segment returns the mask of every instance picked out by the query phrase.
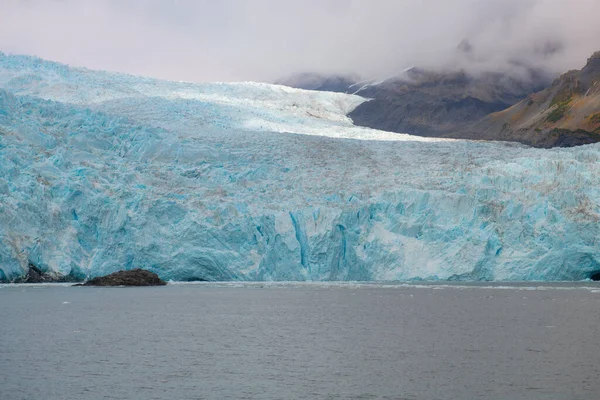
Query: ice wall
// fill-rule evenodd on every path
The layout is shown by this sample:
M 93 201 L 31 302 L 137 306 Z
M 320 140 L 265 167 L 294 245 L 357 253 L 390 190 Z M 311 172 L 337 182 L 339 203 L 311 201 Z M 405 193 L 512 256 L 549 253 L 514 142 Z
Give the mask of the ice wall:
M 354 127 L 344 115 L 365 99 L 341 94 L 309 92 L 277 86 L 250 83 L 196 85 L 78 69 L 33 58 L 0 54 L 0 280 L 14 280 L 25 273 L 30 263 L 43 270 L 79 276 L 97 276 L 118 270 L 141 267 L 157 272 L 163 279 L 254 280 L 395 280 L 414 279 L 581 280 L 600 270 L 599 255 L 600 144 L 571 149 L 542 150 L 507 144 L 424 139 Z

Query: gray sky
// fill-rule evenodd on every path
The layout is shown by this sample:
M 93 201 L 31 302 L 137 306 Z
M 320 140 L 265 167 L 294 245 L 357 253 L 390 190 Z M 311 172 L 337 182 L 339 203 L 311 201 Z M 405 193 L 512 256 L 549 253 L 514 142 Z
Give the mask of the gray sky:
M 509 61 L 517 59 L 558 73 L 573 68 L 580 68 L 591 53 L 600 49 L 600 0 L 0 0 L 0 51 L 32 55 L 80 66 L 139 74 L 175 80 L 203 81 L 258 80 L 271 81 L 295 72 L 356 73 L 368 77 L 384 77 L 409 66 L 439 67 L 460 64 L 476 70 L 509 68 Z M 456 45 L 467 37 L 474 50 L 466 62 L 457 58 Z M 559 50 L 549 55 L 548 49 Z

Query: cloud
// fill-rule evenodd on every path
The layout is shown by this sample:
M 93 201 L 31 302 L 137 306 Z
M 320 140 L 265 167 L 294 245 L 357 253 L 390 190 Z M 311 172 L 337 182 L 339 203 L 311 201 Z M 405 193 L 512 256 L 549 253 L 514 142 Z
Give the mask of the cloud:
M 176 80 L 206 81 L 221 80 L 260 80 L 271 81 L 295 72 L 356 73 L 365 76 L 385 76 L 412 65 L 437 68 L 452 66 L 501 70 L 513 68 L 516 63 L 524 63 L 558 73 L 573 68 L 580 68 L 591 53 L 600 49 L 600 26 L 597 22 L 600 6 L 599 0 L 253 0 L 2 0 L 0 4 L 0 50 L 16 53 L 30 54 L 75 65 L 140 74 Z M 456 46 L 465 38 L 472 50 L 467 54 L 457 51 Z

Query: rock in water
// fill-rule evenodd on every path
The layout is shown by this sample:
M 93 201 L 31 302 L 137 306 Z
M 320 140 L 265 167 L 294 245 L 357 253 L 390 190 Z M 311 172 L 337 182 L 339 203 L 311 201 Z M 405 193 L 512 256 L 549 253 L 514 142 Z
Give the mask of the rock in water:
M 84 283 L 76 286 L 159 286 L 166 285 L 166 282 L 160 279 L 157 274 L 141 269 L 133 269 L 135 270 L 120 271 L 101 277 L 94 278 Z

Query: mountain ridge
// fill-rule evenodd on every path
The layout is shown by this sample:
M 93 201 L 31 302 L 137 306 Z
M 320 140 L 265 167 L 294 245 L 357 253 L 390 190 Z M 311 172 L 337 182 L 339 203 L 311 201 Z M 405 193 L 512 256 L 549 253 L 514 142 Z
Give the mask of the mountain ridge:
M 526 74 L 512 75 L 507 73 L 489 72 L 474 74 L 461 69 L 442 72 L 412 67 L 395 76 L 379 81 L 364 81 L 362 86 L 357 83 L 348 86 L 346 81 L 338 89 L 347 87 L 346 92 L 358 94 L 371 100 L 360 105 L 348 114 L 356 125 L 387 131 L 421 136 L 462 139 L 512 141 L 536 147 L 568 147 L 593 143 L 600 141 L 600 51 L 593 54 L 581 70 L 571 70 L 555 78 L 541 70 L 519 65 Z M 328 81 L 321 76 L 322 83 Z
M 470 74 L 462 70 L 450 72 L 438 72 L 415 68 L 408 70 L 400 79 L 390 79 L 380 85 L 370 87 L 360 92 L 362 96 L 374 99 L 359 106 L 349 115 L 357 125 L 396 132 L 403 132 L 423 136 L 445 137 L 449 133 L 461 130 L 471 123 L 493 112 L 504 109 L 524 98 L 533 90 L 543 87 L 548 78 L 540 72 L 532 70 L 526 79 L 514 78 L 506 74 L 494 73 Z

